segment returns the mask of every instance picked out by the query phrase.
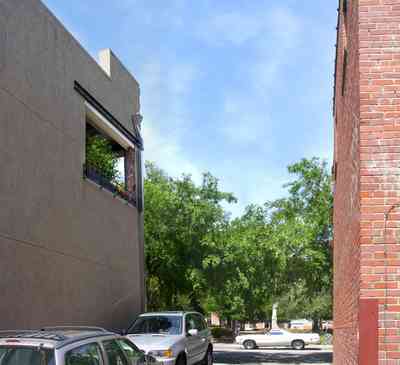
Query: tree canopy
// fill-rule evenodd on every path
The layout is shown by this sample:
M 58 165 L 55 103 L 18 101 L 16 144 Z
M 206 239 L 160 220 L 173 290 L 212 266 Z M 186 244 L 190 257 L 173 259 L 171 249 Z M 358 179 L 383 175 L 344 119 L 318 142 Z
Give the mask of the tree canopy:
M 206 312 L 215 311 L 227 319 L 249 320 L 266 319 L 270 317 L 272 303 L 280 302 L 280 317 L 289 318 L 301 316 L 318 319 L 331 317 L 331 298 L 332 272 L 330 243 L 332 228 L 331 222 L 332 196 L 330 186 L 330 178 L 325 161 L 314 158 L 309 160 L 305 159 L 287 167 L 294 179 L 286 184 L 287 193 L 285 197 L 259 205 L 249 205 L 242 216 L 232 219 L 224 208 L 228 204 L 237 202 L 234 195 L 220 190 L 217 179 L 208 173 L 204 174 L 201 184 L 196 184 L 188 174 L 174 179 L 152 163 L 146 163 L 145 194 L 145 240 L 147 276 L 148 305 L 150 310 L 173 309 L 194 309 Z

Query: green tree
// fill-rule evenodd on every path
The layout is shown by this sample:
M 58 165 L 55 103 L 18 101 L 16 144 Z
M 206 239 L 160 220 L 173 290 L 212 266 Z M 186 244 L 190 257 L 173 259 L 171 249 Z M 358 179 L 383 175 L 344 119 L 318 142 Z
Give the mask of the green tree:
M 270 318 L 272 302 L 280 302 L 280 317 L 290 318 L 301 316 L 316 319 L 329 318 L 331 313 L 331 285 L 332 281 L 330 240 L 332 228 L 331 221 L 332 198 L 330 188 L 330 178 L 325 162 L 315 158 L 310 160 L 303 159 L 287 168 L 295 179 L 287 185 L 288 193 L 286 197 L 267 203 L 263 206 L 250 205 L 242 216 L 230 221 L 221 203 L 235 201 L 233 195 L 219 191 L 217 179 L 209 174 L 204 174 L 202 184 L 196 185 L 188 175 L 174 180 L 153 164 L 146 164 L 147 176 L 145 180 L 145 226 L 146 260 L 148 275 L 147 281 L 149 309 L 196 309 L 208 312 L 215 311 L 226 319 L 251 320 Z
M 93 167 L 106 178 L 110 181 L 115 182 L 119 182 L 121 175 L 118 166 L 119 155 L 112 150 L 112 145 L 108 139 L 98 134 L 93 135 L 86 136 L 86 164 Z
M 209 291 L 213 299 L 214 305 L 222 316 L 228 319 L 241 320 L 264 320 L 267 316 L 265 304 L 272 294 L 281 290 L 279 283 L 281 278 L 284 260 L 280 248 L 270 239 L 271 231 L 265 220 L 265 212 L 263 208 L 254 205 L 248 207 L 244 215 L 231 222 L 223 238 L 215 246 L 215 250 L 204 262 L 204 268 L 209 282 L 213 283 Z
M 286 185 L 288 192 L 287 197 L 266 203 L 264 207 L 253 205 L 249 206 L 244 215 L 232 221 L 215 246 L 215 251 L 203 262 L 208 281 L 214 283 L 211 288 L 207 304 L 226 318 L 245 320 L 265 319 L 270 318 L 272 303 L 281 302 L 280 311 L 281 318 L 290 318 L 301 316 L 314 319 L 317 324 L 320 318 L 329 318 L 331 314 L 331 285 L 332 281 L 330 240 L 332 227 L 331 222 L 332 197 L 330 187 L 330 178 L 325 162 L 315 158 L 310 160 L 305 159 L 288 167 L 289 172 L 296 178 Z
M 282 245 L 287 260 L 285 277 L 286 286 L 290 288 L 291 302 L 299 302 L 298 308 L 307 311 L 308 315 L 318 324 L 319 319 L 331 316 L 332 264 L 332 253 L 330 245 L 332 234 L 332 224 L 331 220 L 333 203 L 331 191 L 331 177 L 327 170 L 326 162 L 314 158 L 310 160 L 304 159 L 288 167 L 289 172 L 295 175 L 296 179 L 287 185 L 289 194 L 286 198 L 276 200 L 267 204 L 270 225 L 273 233 L 271 237 Z
M 235 198 L 232 194 L 219 191 L 218 180 L 210 174 L 204 174 L 201 185 L 196 185 L 190 176 L 186 175 L 176 179 L 171 177 L 151 163 L 146 163 L 146 177 L 144 185 L 145 197 L 145 221 L 146 263 L 148 274 L 147 284 L 149 309 L 194 309 L 201 310 L 201 301 L 205 298 L 208 284 L 205 279 L 203 271 L 203 261 L 207 256 L 213 241 L 225 230 L 228 223 L 228 218 L 222 206 L 222 202 L 234 202 Z
M 279 297 L 279 301 L 278 314 L 280 319 L 286 319 L 311 318 L 318 322 L 315 323 L 318 324 L 320 320 L 327 320 L 332 318 L 332 299 L 331 292 L 328 290 L 319 292 L 315 295 L 310 296 L 306 287 L 301 282 L 295 284 L 285 293 Z

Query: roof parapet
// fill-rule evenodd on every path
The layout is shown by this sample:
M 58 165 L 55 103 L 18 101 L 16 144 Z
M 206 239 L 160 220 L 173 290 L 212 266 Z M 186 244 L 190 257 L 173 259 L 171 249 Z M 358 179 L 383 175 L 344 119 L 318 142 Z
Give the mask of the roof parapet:
M 119 59 L 112 51 L 111 49 L 102 49 L 98 54 L 100 67 L 104 70 L 107 75 L 112 79 L 125 77 L 131 79 L 137 86 L 138 84 L 137 80 L 133 76 L 127 69 Z

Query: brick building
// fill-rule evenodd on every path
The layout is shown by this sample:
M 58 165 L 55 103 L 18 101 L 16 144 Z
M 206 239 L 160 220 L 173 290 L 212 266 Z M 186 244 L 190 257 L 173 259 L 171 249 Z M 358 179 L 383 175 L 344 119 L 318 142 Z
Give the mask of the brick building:
M 400 0 L 341 0 L 339 7 L 334 99 L 335 146 L 333 173 L 334 182 L 334 364 L 400 364 L 400 155 Z
M 98 63 L 92 58 L 43 4 L 40 0 L 0 0 L 0 268 L 0 329 L 35 328 L 46 325 L 99 325 L 111 328 L 125 328 L 144 308 L 144 271 L 141 155 L 142 143 L 138 127 L 140 122 L 139 84 L 110 50 L 101 51 Z M 107 144 L 126 171 L 118 184 L 105 176 L 88 158 L 92 140 Z

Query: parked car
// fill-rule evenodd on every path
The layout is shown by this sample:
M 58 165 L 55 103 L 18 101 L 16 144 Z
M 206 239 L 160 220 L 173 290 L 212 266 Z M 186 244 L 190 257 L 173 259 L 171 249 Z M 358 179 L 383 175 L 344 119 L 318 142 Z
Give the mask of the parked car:
M 289 346 L 294 349 L 299 350 L 304 349 L 305 346 L 309 344 L 317 344 L 320 342 L 320 338 L 318 334 L 314 333 L 293 333 L 280 329 L 275 329 L 265 333 L 256 334 L 240 335 L 236 337 L 236 343 L 240 344 L 246 349 L 254 349 L 258 347 L 272 347 Z
M 158 361 L 162 361 L 164 365 L 192 365 L 201 362 L 206 365 L 212 365 L 213 359 L 213 350 L 211 333 L 204 318 L 200 313 L 194 312 L 157 312 L 155 313 L 147 313 L 140 315 L 127 332 L 127 338 L 137 345 L 138 348 L 142 350 L 147 354 L 154 356 Z
M 128 339 L 124 337 L 97 327 L 49 327 L 39 330 L 13 331 L 0 331 L 0 365 L 135 365 L 156 364 L 156 359 L 143 353 Z

